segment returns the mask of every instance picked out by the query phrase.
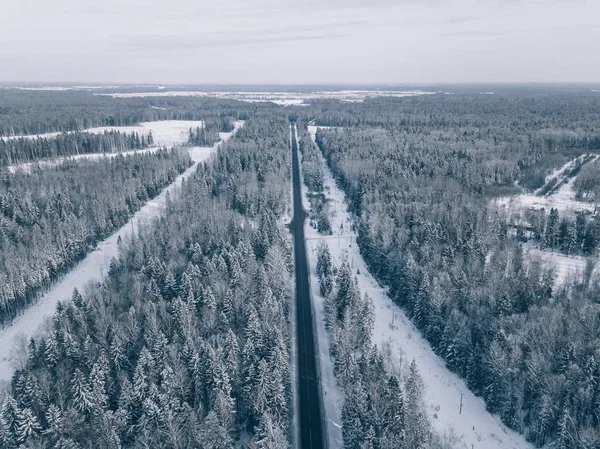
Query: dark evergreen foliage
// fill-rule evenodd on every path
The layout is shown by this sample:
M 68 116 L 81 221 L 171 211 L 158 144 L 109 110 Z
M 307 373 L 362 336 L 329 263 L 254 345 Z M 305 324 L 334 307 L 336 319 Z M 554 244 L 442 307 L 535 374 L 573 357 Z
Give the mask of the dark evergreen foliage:
M 0 323 L 4 324 L 37 299 L 41 292 L 62 274 L 70 269 L 89 252 L 93 250 L 96 243 L 122 226 L 149 199 L 153 198 L 191 164 L 188 152 L 160 150 L 152 154 L 141 154 L 94 160 L 68 161 L 56 167 L 17 173 L 2 172 L 0 180 Z
M 247 122 L 237 137 L 223 146 L 212 164 L 199 166 L 197 173 L 184 183 L 178 197 L 172 198 L 165 214 L 124 246 L 119 259 L 114 261 L 108 277 L 83 295 L 74 294 L 72 301 L 58 306 L 48 337 L 31 342 L 28 366 L 14 374 L 11 393 L 4 402 L 0 430 L 6 449 L 23 444 L 38 447 L 96 447 L 233 448 L 240 437 L 250 446 L 275 449 L 289 447 L 291 394 L 287 314 L 291 292 L 291 246 L 274 218 L 288 207 L 289 195 L 279 195 L 280 191 L 289 191 L 289 143 L 285 117 L 274 116 Z M 229 190 L 229 181 L 238 188 L 235 192 Z

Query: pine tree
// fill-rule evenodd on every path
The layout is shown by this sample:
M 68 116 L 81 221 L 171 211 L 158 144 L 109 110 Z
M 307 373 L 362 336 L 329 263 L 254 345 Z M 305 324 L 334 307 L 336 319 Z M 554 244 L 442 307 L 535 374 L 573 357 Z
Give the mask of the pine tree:
M 42 429 L 36 417 L 33 413 L 31 409 L 26 408 L 19 411 L 17 418 L 17 427 L 16 431 L 17 441 L 19 444 L 23 444 L 31 437 L 38 433 Z
M 556 434 L 556 438 L 552 445 L 555 449 L 570 449 L 573 447 L 572 442 L 572 438 L 570 430 L 571 424 L 571 418 L 568 409 L 564 407 L 560 418 L 558 422 L 558 428 Z
M 365 440 L 368 429 L 365 424 L 367 420 L 367 395 L 361 382 L 357 381 L 349 386 L 346 392 L 342 409 L 342 420 L 343 424 L 342 431 L 342 435 L 345 449 L 360 449 Z
M 60 409 L 54 404 L 50 404 L 47 410 L 46 409 L 45 417 L 47 425 L 43 433 L 49 436 L 54 439 L 58 439 L 64 434 L 65 430 L 65 421 L 62 413 Z
M 261 419 L 254 436 L 254 442 L 251 447 L 254 449 L 284 449 L 289 448 L 289 443 L 286 436 L 285 429 L 267 413 L 260 418 Z
M 424 409 L 422 396 L 423 392 L 423 383 L 414 359 L 409 366 L 409 375 L 406 384 L 406 443 L 407 447 L 418 449 L 424 449 L 428 447 L 429 443 L 429 435 L 430 431 L 426 413 Z
M 9 432 L 14 436 L 16 436 L 17 426 L 18 426 L 17 421 L 20 411 L 16 400 L 9 394 L 7 394 L 4 400 L 2 408 L 2 415 L 3 421 Z
M 94 404 L 92 391 L 83 374 L 79 369 L 76 369 L 71 382 L 71 392 L 74 406 L 81 412 L 87 412 L 91 410 Z
M 227 431 L 219 421 L 217 414 L 213 411 L 210 411 L 207 416 L 204 422 L 202 423 L 198 437 L 198 442 L 202 449 L 232 449 L 234 448 L 232 439 Z

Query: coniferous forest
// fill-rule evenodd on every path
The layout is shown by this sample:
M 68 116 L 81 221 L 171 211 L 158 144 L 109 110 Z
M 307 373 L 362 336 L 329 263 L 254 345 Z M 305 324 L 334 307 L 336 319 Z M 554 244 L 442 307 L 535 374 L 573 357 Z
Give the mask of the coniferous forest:
M 556 284 L 553 267 L 535 258 L 524 260 L 524 232 L 511 233 L 507 215 L 490 205 L 489 197 L 517 189 L 513 183 L 527 178 L 535 170 L 545 171 L 546 158 L 563 161 L 585 152 L 598 153 L 598 100 L 557 95 L 546 97 L 500 96 L 496 99 L 462 98 L 445 99 L 422 98 L 348 107 L 365 111 L 352 121 L 343 109 L 328 112 L 318 123 L 339 128 L 319 130 L 316 141 L 345 194 L 356 220 L 361 251 L 372 272 L 389 287 L 392 296 L 445 361 L 507 426 L 520 432 L 537 447 L 551 443 L 564 448 L 595 447 L 600 441 L 600 424 L 596 412 L 600 397 L 598 355 L 598 311 L 599 285 L 592 258 L 581 275 Z M 530 241 L 549 252 L 596 255 L 600 220 L 595 214 L 553 210 L 525 211 L 533 217 L 520 228 L 532 230 Z M 580 170 L 583 176 L 575 181 L 578 196 L 598 165 L 591 163 Z M 435 103 L 439 112 L 429 110 Z M 559 104 L 569 107 L 554 109 Z M 515 114 L 508 107 L 517 107 Z
M 29 173 L 19 171 L 15 173 L 2 172 L 0 186 L 0 323 L 4 324 L 37 299 L 40 293 L 93 249 L 96 243 L 121 227 L 144 203 L 153 198 L 191 164 L 187 152 L 161 150 L 153 154 L 121 156 L 97 161 L 86 160 L 70 161 L 53 168 L 35 170 Z
M 293 217 L 291 123 L 298 125 L 300 162 L 307 195 L 307 225 L 315 228 L 323 242 L 336 237 L 325 180 L 332 175 L 345 197 L 360 254 L 381 288 L 409 318 L 445 366 L 464 380 L 499 422 L 536 448 L 589 449 L 600 447 L 600 278 L 597 267 L 600 221 L 597 211 L 600 145 L 600 96 L 589 96 L 576 89 L 506 87 L 489 96 L 462 87 L 453 95 L 434 94 L 401 98 L 367 98 L 359 103 L 317 98 L 302 107 L 209 98 L 177 97 L 115 98 L 78 91 L 35 92 L 0 89 L 0 136 L 62 132 L 49 138 L 0 140 L 1 166 L 67 156 L 63 163 L 29 170 L 0 170 L 0 322 L 7 330 L 50 287 L 193 164 L 187 146 L 211 146 L 240 119 L 242 125 L 167 196 L 161 209 L 134 234 L 119 241 L 120 251 L 104 277 L 62 299 L 48 322 L 30 338 L 9 384 L 0 390 L 0 448 L 119 448 L 280 449 L 298 444 L 298 369 L 295 314 L 297 262 L 291 233 Z M 336 264 L 324 242 L 309 263 L 324 305 L 323 320 L 335 383 L 326 387 L 340 393 L 341 436 L 344 449 L 446 449 L 463 447 L 438 432 L 437 416 L 430 410 L 418 360 L 409 360 L 404 373 L 395 373 L 374 336 L 378 332 L 371 292 L 361 288 L 351 261 Z M 123 133 L 87 134 L 85 128 L 136 124 L 153 120 L 203 120 L 206 126 L 188 130 L 183 147 L 94 159 L 68 159 L 72 155 L 116 152 L 153 146 L 152 137 Z M 565 273 L 557 262 L 576 264 L 581 270 Z M 315 143 L 308 131 L 308 124 L 317 126 Z
M 49 158 L 64 157 L 94 153 L 115 153 L 146 148 L 153 145 L 153 138 L 151 132 L 147 135 L 140 135 L 134 132 L 128 134 L 117 131 L 107 131 L 102 134 L 78 133 L 65 133 L 52 138 L 41 137 L 35 138 L 0 139 L 0 166 L 4 165 L 8 166 L 25 162 L 37 161 Z

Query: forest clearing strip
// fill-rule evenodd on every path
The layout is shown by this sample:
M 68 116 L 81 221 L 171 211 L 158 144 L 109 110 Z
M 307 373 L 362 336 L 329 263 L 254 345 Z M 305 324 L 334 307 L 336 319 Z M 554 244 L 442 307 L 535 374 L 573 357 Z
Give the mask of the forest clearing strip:
M 208 159 L 221 143 L 225 141 L 242 126 L 243 122 L 237 121 L 233 133 L 220 133 L 221 141 L 213 146 L 204 148 L 198 147 L 190 148 L 189 153 L 195 163 L 179 176 L 156 197 L 148 202 L 123 226 L 116 232 L 98 244 L 98 249 L 90 253 L 34 304 L 26 310 L 9 325 L 0 331 L 0 381 L 9 381 L 14 370 L 23 367 L 25 348 L 31 338 L 44 329 L 43 324 L 52 316 L 59 301 L 69 300 L 74 289 L 83 290 L 87 284 L 93 281 L 99 281 L 108 271 L 112 258 L 118 256 L 119 250 L 118 241 L 128 238 L 139 229 L 140 225 L 156 217 L 162 212 L 168 195 L 174 195 L 182 181 L 186 179 L 195 172 L 199 163 Z

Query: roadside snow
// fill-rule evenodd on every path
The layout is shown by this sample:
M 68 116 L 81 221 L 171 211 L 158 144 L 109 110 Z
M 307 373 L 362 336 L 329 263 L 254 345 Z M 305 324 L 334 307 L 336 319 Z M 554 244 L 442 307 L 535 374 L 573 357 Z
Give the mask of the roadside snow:
M 98 244 L 96 250 L 90 253 L 33 305 L 26 310 L 9 325 L 0 331 L 0 381 L 10 381 L 13 372 L 18 366 L 21 355 L 13 353 L 19 348 L 22 341 L 28 342 L 30 338 L 44 331 L 44 325 L 53 315 L 58 302 L 69 300 L 75 287 L 82 292 L 88 283 L 101 280 L 108 271 L 111 259 L 118 257 L 119 249 L 117 243 L 118 238 L 125 240 L 138 230 L 141 224 L 149 222 L 163 212 L 167 193 L 173 198 L 177 193 L 182 181 L 195 173 L 198 164 L 208 159 L 218 147 L 220 142 L 211 147 L 191 147 L 189 151 L 194 164 L 179 176 L 156 197 L 145 204 L 123 227 L 106 239 Z M 238 121 L 233 132 L 220 134 L 221 142 L 228 140 L 234 132 L 242 126 L 244 122 Z
M 310 220 L 306 220 L 304 228 L 307 254 L 310 276 L 309 282 L 313 307 L 320 367 L 322 400 L 327 429 L 328 449 L 339 449 L 343 447 L 341 410 L 343 405 L 344 395 L 334 375 L 333 364 L 330 353 L 329 337 L 325 325 L 324 298 L 320 295 L 318 279 L 316 272 L 317 256 L 317 248 L 322 236 L 310 224 Z M 310 203 L 307 196 L 308 190 L 302 172 L 302 158 L 299 151 L 298 156 L 300 163 L 300 171 L 303 207 L 306 211 L 310 211 Z M 299 141 L 296 127 L 296 137 Z
M 333 236 L 321 236 L 315 231 L 307 227 L 307 244 L 311 265 L 311 272 L 315 307 L 322 323 L 322 299 L 318 295 L 316 276 L 314 269 L 316 265 L 316 248 L 321 241 L 327 243 L 336 266 L 340 265 L 345 258 L 356 269 L 361 292 L 367 292 L 373 301 L 375 309 L 375 328 L 373 339 L 384 353 L 390 351 L 398 356 L 400 365 L 403 369 L 415 360 L 418 365 L 425 387 L 424 398 L 433 426 L 441 433 L 449 434 L 454 433 L 460 442 L 460 446 L 469 449 L 524 449 L 533 448 L 522 437 L 502 424 L 499 418 L 487 412 L 484 401 L 473 394 L 459 377 L 447 369 L 443 360 L 435 355 L 429 344 L 401 310 L 390 300 L 385 289 L 381 288 L 369 272 L 356 244 L 356 235 L 351 229 L 351 222 L 344 195 L 336 185 L 328 166 L 322 158 L 325 175 L 326 195 L 328 199 Z M 326 402 L 342 401 L 335 397 L 335 389 L 331 388 L 327 393 L 331 395 Z M 327 365 L 322 365 L 327 359 L 321 353 L 322 375 L 325 383 Z M 462 394 L 462 413 L 458 413 Z M 318 336 L 321 350 L 326 349 L 321 346 L 322 336 Z

